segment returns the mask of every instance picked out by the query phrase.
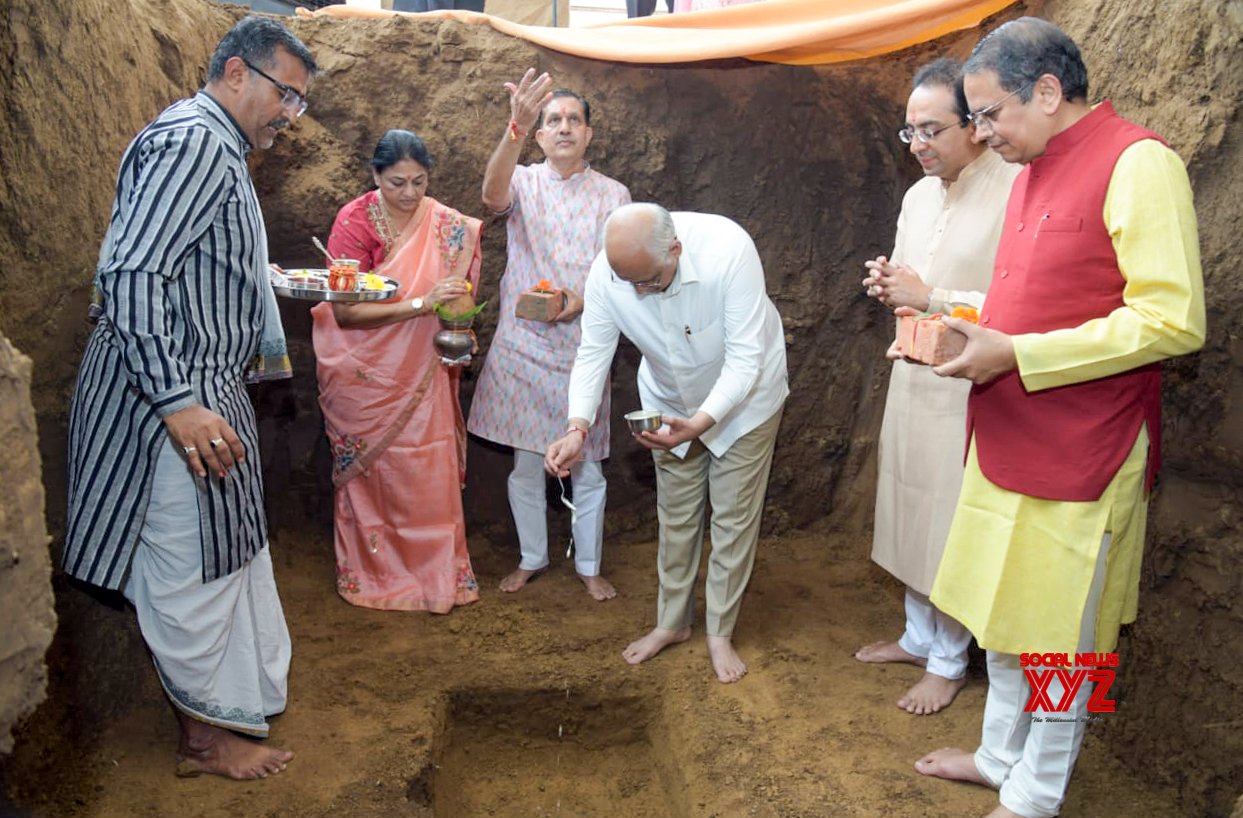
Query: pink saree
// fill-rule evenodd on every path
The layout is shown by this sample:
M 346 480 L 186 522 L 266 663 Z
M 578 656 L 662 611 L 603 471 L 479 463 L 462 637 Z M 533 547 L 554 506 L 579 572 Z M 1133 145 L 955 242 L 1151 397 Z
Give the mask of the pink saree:
M 333 455 L 335 549 L 338 593 L 351 604 L 385 610 L 424 610 L 441 613 L 478 600 L 478 590 L 466 546 L 461 490 L 465 474 L 465 428 L 458 396 L 459 373 L 441 365 L 431 342 L 439 327 L 435 316 L 423 316 L 373 329 L 343 329 L 335 322 L 331 305 L 323 302 L 312 310 L 320 402 Z M 464 276 L 477 286 L 480 267 L 479 222 L 426 197 L 378 271 L 399 281 L 398 298 L 408 300 L 431 289 L 438 279 Z M 328 244 L 331 253 L 357 257 L 357 250 L 334 246 L 337 229 Z M 383 258 L 388 247 L 378 231 L 370 230 L 379 246 L 371 258 Z M 372 226 L 357 218 L 351 232 L 365 234 Z

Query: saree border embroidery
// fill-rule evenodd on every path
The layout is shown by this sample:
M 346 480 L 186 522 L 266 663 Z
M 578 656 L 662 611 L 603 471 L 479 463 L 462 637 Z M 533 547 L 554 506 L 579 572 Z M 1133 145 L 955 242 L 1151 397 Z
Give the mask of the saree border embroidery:
M 156 663 L 157 673 L 163 686 L 171 698 L 186 711 L 204 721 L 247 734 L 263 736 L 267 734 L 267 724 L 263 714 L 240 707 L 225 707 L 207 702 L 194 697 L 186 690 L 174 684 Z
M 396 238 L 393 233 L 391 224 L 380 204 L 380 195 L 377 191 L 375 200 L 367 204 L 367 217 L 383 244 L 383 255 L 386 259 L 390 257 Z
M 404 428 L 429 391 L 433 377 L 439 365 L 438 357 L 431 354 L 429 362 L 419 383 L 406 406 L 401 411 L 392 425 L 375 444 L 358 453 L 348 464 L 339 470 L 334 469 L 333 478 L 334 488 L 340 487 L 355 477 L 365 472 L 373 461 L 388 448 Z
M 465 247 L 466 232 L 465 219 L 459 214 L 444 211 L 440 211 L 437 215 L 438 222 L 435 230 L 438 240 L 440 254 L 447 268 L 456 272 L 460 256 Z

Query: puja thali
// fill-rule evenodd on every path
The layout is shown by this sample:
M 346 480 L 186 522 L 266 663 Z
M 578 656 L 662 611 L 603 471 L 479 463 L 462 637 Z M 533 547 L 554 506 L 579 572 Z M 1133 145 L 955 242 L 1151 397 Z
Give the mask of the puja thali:
M 392 278 L 371 273 L 359 273 L 353 289 L 330 289 L 330 271 L 326 269 L 300 268 L 269 272 L 274 292 L 279 296 L 312 301 L 359 302 L 386 300 L 393 297 L 400 285 Z

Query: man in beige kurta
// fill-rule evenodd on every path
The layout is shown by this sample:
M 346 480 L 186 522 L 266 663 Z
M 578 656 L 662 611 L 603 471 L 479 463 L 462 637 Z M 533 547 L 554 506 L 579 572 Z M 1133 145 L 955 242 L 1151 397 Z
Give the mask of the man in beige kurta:
M 879 445 L 879 468 L 872 559 L 906 584 L 906 630 L 897 641 L 875 643 L 859 650 L 855 658 L 865 662 L 907 662 L 926 667 L 926 674 L 898 702 L 898 706 L 917 716 L 935 712 L 950 704 L 964 683 L 970 634 L 960 623 L 935 608 L 928 599 L 952 519 L 962 478 L 968 384 L 937 377 L 929 367 L 894 359 Z M 905 307 L 931 312 L 949 312 L 951 303 L 981 307 L 991 274 L 1008 195 L 1018 170 L 972 140 L 974 127 L 966 122 L 960 65 L 952 60 L 937 60 L 918 71 L 908 103 L 906 124 L 899 136 L 924 169 L 925 177 L 910 188 L 904 198 L 892 257 L 868 262 L 867 293 L 890 308 Z

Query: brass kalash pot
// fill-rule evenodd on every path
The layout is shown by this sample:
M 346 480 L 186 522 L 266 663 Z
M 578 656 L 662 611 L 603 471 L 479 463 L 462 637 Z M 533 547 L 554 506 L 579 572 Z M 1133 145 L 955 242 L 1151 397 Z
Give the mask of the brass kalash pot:
M 438 318 L 441 328 L 434 337 L 433 344 L 440 357 L 441 362 L 447 366 L 468 366 L 472 359 L 471 352 L 474 346 L 474 338 L 471 332 L 473 317 L 466 319 L 448 319 L 442 316 Z
M 471 330 L 476 316 L 485 307 L 487 302 L 476 305 L 472 296 L 468 284 L 468 292 L 436 307 L 435 311 L 441 328 L 434 337 L 433 344 L 440 357 L 441 362 L 446 366 L 463 367 L 471 363 L 475 339 Z

